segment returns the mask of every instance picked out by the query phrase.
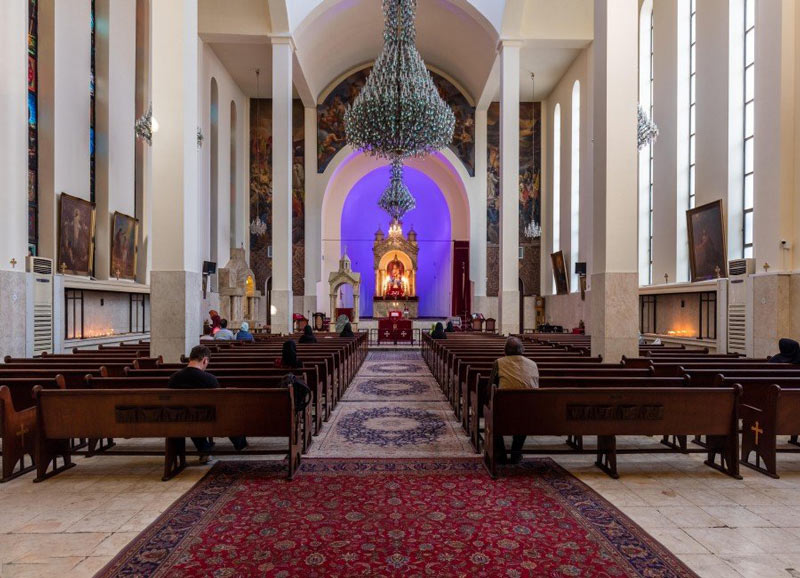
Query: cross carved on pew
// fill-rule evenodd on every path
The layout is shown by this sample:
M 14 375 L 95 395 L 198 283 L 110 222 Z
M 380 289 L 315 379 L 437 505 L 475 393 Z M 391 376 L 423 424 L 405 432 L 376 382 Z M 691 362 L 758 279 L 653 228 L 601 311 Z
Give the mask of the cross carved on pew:
M 22 424 L 19 430 L 16 434 L 20 439 L 20 444 L 23 448 L 24 446 L 24 438 L 25 434 L 29 433 L 31 431 L 24 425 L 26 424 Z
M 759 440 L 759 435 L 764 433 L 763 429 L 759 427 L 759 423 L 757 420 L 754 425 L 750 428 L 755 434 L 755 445 L 758 446 Z

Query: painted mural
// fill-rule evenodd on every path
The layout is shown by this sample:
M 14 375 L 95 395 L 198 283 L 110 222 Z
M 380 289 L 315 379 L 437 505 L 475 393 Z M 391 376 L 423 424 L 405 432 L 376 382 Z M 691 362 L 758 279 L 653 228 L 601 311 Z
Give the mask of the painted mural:
M 331 91 L 317 108 L 318 132 L 318 172 L 323 173 L 333 157 L 346 145 L 344 119 L 344 115 L 347 105 L 355 99 L 366 82 L 372 67 L 368 67 L 352 74 L 343 80 Z M 464 95 L 450 81 L 434 72 L 430 72 L 442 98 L 451 106 L 456 118 L 453 141 L 449 147 L 464 164 L 470 175 L 474 177 L 475 153 L 475 142 L 474 109 Z
M 541 103 L 521 102 L 520 106 L 519 161 L 519 221 L 520 243 L 524 248 L 526 258 L 530 254 L 533 259 L 533 240 L 524 235 L 525 230 L 531 223 L 541 225 Z M 489 247 L 487 258 L 487 295 L 496 296 L 499 290 L 499 253 L 492 249 L 500 243 L 500 109 L 499 102 L 494 102 L 488 107 L 487 116 L 487 239 Z M 521 273 L 526 294 L 534 294 L 538 289 L 538 268 L 527 266 L 527 263 L 521 263 Z
M 272 242 L 272 99 L 251 99 L 250 126 L 250 212 L 251 222 L 259 220 L 267 226 L 263 234 L 250 233 L 251 259 L 250 265 L 256 275 L 256 286 L 263 289 L 272 272 L 272 262 L 267 253 Z M 293 106 L 293 138 L 292 195 L 293 291 L 294 295 L 304 295 L 304 290 L 305 175 L 304 166 L 305 149 L 304 136 L 304 109 L 300 100 L 295 100 Z

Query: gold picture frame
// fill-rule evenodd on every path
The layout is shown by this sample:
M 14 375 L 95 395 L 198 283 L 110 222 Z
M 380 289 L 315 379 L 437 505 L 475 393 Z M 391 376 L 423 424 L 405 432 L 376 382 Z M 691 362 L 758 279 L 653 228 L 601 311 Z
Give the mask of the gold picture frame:
M 137 270 L 138 248 L 138 232 L 139 220 L 123 213 L 115 211 L 112 216 L 111 229 L 110 256 L 110 267 L 109 272 L 111 276 L 120 279 L 135 280 Z
M 551 259 L 553 270 L 553 274 L 556 285 L 556 294 L 561 295 L 569 294 L 569 275 L 567 271 L 565 258 L 562 251 L 558 251 L 551 254 Z
M 94 273 L 95 226 L 96 210 L 94 203 L 62 192 L 59 199 L 59 231 L 57 271 L 63 274 L 69 274 L 83 276 L 89 276 Z
M 721 199 L 686 211 L 691 275 L 691 282 L 727 277 L 727 258 L 726 231 L 723 206 Z

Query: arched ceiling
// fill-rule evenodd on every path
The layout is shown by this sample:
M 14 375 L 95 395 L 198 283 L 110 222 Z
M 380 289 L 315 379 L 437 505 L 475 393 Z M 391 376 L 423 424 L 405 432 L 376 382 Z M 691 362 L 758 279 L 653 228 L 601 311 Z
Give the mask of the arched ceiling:
M 271 96 L 271 38 L 290 35 L 296 47 L 294 72 L 296 92 L 307 106 L 313 106 L 328 86 L 347 72 L 372 62 L 381 51 L 383 23 L 381 0 L 204 0 L 199 0 L 199 34 L 207 42 L 242 90 L 250 97 L 256 96 L 255 69 L 261 68 L 261 97 Z M 591 42 L 593 30 L 593 0 L 418 0 L 417 19 L 417 46 L 426 64 L 449 77 L 467 92 L 471 100 L 485 105 L 496 98 L 499 91 L 498 40 L 508 38 L 524 41 L 520 65 L 521 98 L 531 100 L 530 71 L 537 72 L 536 99 L 546 98 L 578 53 Z
M 383 17 L 380 1 L 348 0 L 327 0 L 320 3 L 299 25 L 294 33 L 297 55 L 313 94 L 318 95 L 335 79 L 355 66 L 374 60 L 383 47 Z M 498 36 L 492 27 L 472 5 L 450 0 L 422 0 L 417 6 L 417 48 L 427 64 L 444 71 L 458 80 L 475 101 L 480 94 L 492 68 Z

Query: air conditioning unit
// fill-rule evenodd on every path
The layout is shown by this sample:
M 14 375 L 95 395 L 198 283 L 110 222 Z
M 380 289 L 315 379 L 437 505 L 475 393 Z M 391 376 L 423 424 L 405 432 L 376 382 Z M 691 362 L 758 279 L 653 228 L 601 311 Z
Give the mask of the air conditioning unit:
M 728 341 L 727 348 L 729 353 L 738 353 L 751 356 L 753 352 L 752 339 L 752 283 L 749 278 L 755 271 L 755 259 L 738 259 L 729 261 L 728 268 L 729 273 L 728 284 L 728 308 L 727 323 L 728 327 L 727 336 Z
M 26 271 L 32 274 L 33 286 L 33 352 L 35 356 L 45 352 L 53 354 L 53 259 L 31 256 L 27 256 L 26 261 Z

